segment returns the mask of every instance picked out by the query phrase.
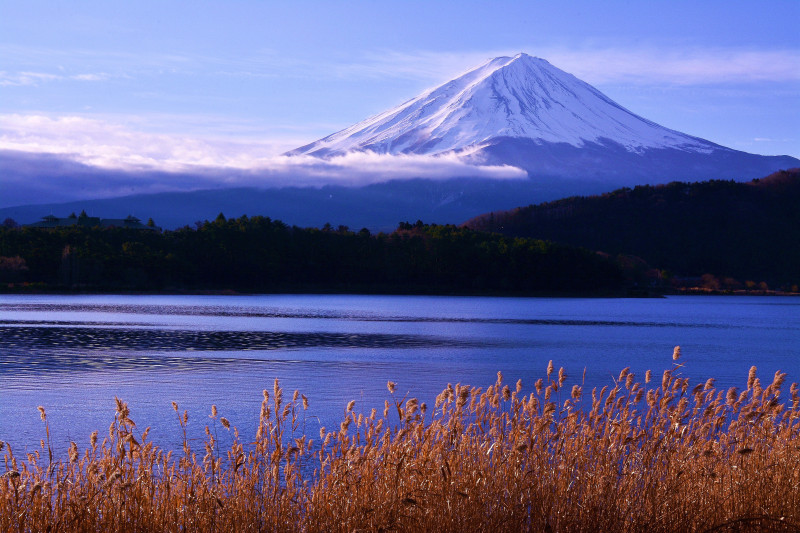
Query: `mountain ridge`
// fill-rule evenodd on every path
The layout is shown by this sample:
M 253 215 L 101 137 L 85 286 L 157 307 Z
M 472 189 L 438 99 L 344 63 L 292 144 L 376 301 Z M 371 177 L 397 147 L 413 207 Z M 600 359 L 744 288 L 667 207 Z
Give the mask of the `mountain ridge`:
M 605 138 L 619 143 L 633 150 L 648 147 L 680 146 L 684 149 L 706 151 L 717 148 L 713 143 L 669 129 L 636 115 L 578 78 L 555 67 L 545 60 L 521 53 L 515 56 L 494 58 L 458 77 L 400 105 L 318 141 L 289 152 L 293 155 L 304 153 L 326 155 L 340 154 L 353 149 L 370 149 L 379 153 L 417 153 L 432 154 L 478 146 L 497 137 L 528 138 L 539 139 L 545 142 L 564 142 L 576 146 Z

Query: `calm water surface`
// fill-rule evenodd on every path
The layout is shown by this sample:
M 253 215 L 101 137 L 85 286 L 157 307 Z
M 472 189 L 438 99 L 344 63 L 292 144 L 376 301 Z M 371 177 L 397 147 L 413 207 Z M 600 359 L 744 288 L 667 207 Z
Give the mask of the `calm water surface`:
M 288 396 L 297 388 L 312 401 L 305 420 L 305 431 L 316 436 L 320 426 L 337 427 L 347 402 L 355 398 L 357 410 L 382 409 L 388 379 L 397 382 L 397 391 L 430 402 L 447 384 L 459 382 L 487 387 L 501 370 L 509 383 L 522 378 L 527 393 L 551 360 L 568 371 L 570 384 L 585 380 L 587 387 L 609 385 L 622 368 L 629 367 L 640 376 L 649 368 L 658 374 L 670 366 L 673 346 L 682 345 L 683 374 L 699 381 L 714 376 L 719 387 L 743 386 L 750 366 L 756 364 L 762 381 L 770 381 L 776 369 L 789 372 L 789 382 L 800 380 L 800 297 L 671 297 L 664 299 L 572 299 L 326 295 L 217 296 L 0 296 L 0 440 L 10 442 L 18 452 L 36 447 L 44 432 L 36 407 L 45 406 L 58 452 L 72 439 L 84 447 L 92 430 L 104 431 L 113 419 L 115 395 L 127 401 L 139 429 L 152 425 L 151 438 L 161 445 L 178 447 L 180 432 L 171 401 L 189 411 L 190 437 L 201 439 L 212 403 L 248 440 L 253 437 L 263 391 L 278 377 Z M 223 443 L 227 433 L 219 427 Z

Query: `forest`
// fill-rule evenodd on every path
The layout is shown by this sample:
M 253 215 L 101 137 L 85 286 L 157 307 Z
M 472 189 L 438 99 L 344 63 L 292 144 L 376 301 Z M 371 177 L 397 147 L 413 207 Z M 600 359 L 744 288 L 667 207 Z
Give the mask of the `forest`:
M 800 276 L 800 169 L 791 169 L 746 183 L 718 180 L 695 183 L 674 182 L 666 185 L 625 188 L 598 196 L 576 197 L 500 212 L 489 213 L 468 221 L 465 226 L 477 230 L 497 232 L 507 236 L 552 240 L 557 242 L 615 254 L 629 254 L 679 277 L 705 278 L 712 289 L 751 289 L 752 285 L 796 291 Z
M 171 231 L 76 226 L 46 229 L 6 225 L 0 228 L 0 280 L 4 291 L 152 291 L 327 292 L 457 294 L 510 294 L 615 293 L 626 289 L 626 274 L 618 262 L 588 250 L 535 239 L 503 236 L 453 226 L 401 223 L 393 233 L 371 234 L 368 230 L 352 231 L 346 227 L 300 228 L 261 216 L 226 219 L 222 213 L 214 220 Z

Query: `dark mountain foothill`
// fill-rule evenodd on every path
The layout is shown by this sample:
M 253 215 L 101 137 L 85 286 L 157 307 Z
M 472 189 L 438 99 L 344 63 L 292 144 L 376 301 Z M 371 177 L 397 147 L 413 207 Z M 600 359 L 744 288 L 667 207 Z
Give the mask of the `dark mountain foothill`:
M 474 230 L 495 232 L 511 237 L 543 239 L 605 252 L 612 255 L 623 254 L 633 255 L 678 277 L 693 277 L 698 284 L 713 289 L 753 288 L 759 286 L 795 288 L 800 281 L 800 170 L 794 168 L 745 183 L 717 180 L 694 183 L 673 182 L 665 185 L 624 188 L 597 196 L 578 196 L 506 211 L 495 211 L 471 219 L 463 225 Z

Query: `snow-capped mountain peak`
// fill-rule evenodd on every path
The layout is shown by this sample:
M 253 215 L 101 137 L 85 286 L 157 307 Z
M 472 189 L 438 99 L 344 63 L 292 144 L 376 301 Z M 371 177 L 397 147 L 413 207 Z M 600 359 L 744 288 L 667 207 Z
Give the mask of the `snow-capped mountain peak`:
M 289 153 L 325 156 L 368 150 L 380 153 L 399 154 L 403 153 L 434 154 L 450 151 L 475 152 L 499 139 L 525 139 L 537 144 L 558 143 L 581 147 L 588 143 L 614 143 L 633 153 L 652 148 L 666 148 L 705 153 L 721 148 L 714 144 L 661 126 L 636 115 L 619 105 L 585 82 L 553 66 L 545 60 L 521 53 L 511 57 L 504 56 L 492 59 L 456 78 L 396 107 Z

